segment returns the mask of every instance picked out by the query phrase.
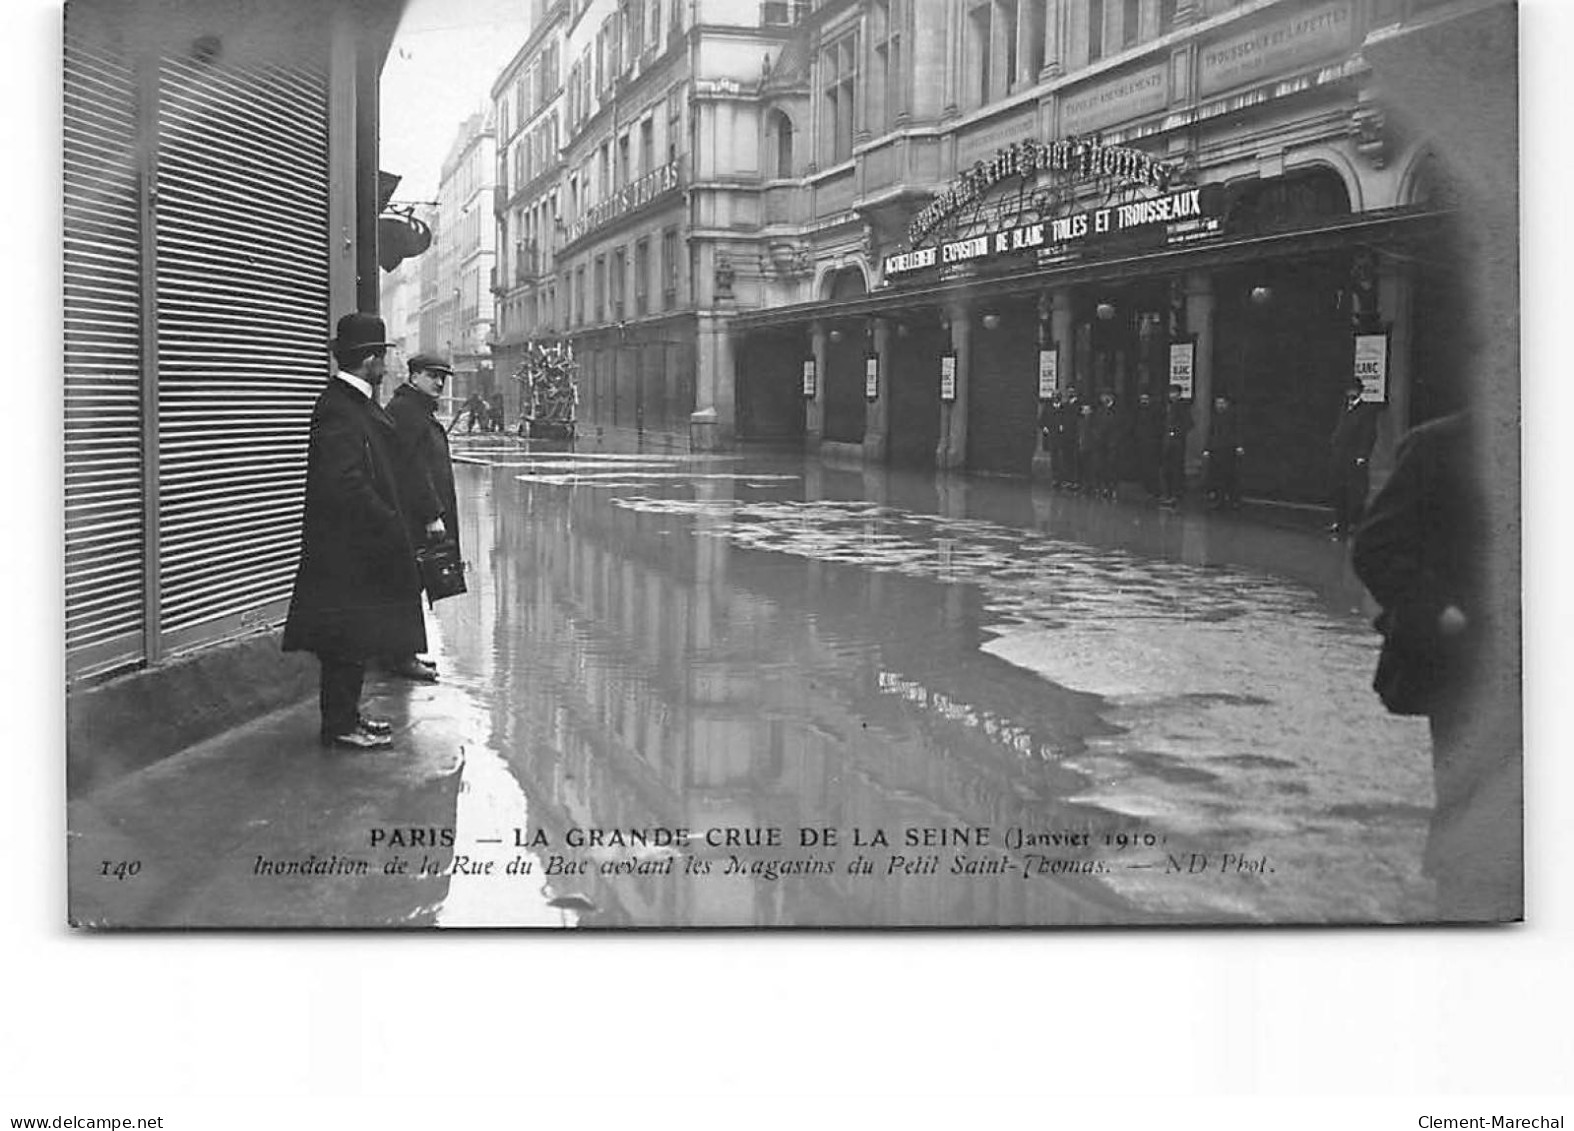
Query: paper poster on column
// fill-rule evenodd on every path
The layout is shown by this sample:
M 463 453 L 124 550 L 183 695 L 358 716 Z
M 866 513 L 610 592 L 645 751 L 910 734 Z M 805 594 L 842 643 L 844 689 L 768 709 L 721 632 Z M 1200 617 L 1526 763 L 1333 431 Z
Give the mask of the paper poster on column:
M 1038 396 L 1040 400 L 1049 400 L 1058 389 L 1058 347 L 1049 347 L 1040 350 L 1038 374 L 1039 381 Z
M 815 362 L 813 358 L 804 360 L 802 371 L 802 396 L 813 399 L 816 395 L 816 375 Z
M 1193 398 L 1195 343 L 1190 341 L 1172 343 L 1169 348 L 1169 374 L 1168 385 L 1173 386 L 1180 386 L 1182 398 L 1189 399 Z
M 1384 333 L 1358 334 L 1355 339 L 1354 374 L 1362 383 L 1362 401 L 1376 403 L 1387 403 L 1388 334 Z
M 957 360 L 955 355 L 948 354 L 942 356 L 940 360 L 941 367 L 940 374 L 940 397 L 943 402 L 954 402 L 956 398 L 956 364 Z
M 879 361 L 877 356 L 870 355 L 866 359 L 865 382 L 865 399 L 872 401 L 877 399 L 879 394 Z

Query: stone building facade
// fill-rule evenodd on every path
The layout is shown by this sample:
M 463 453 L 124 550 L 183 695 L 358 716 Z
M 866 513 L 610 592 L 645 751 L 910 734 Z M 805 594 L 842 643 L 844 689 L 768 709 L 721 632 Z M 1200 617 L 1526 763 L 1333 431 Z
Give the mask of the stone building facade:
M 1370 398 L 1387 401 L 1375 469 L 1379 481 L 1403 430 L 1459 401 L 1462 260 L 1449 253 L 1451 177 L 1423 125 L 1389 122 L 1364 46 L 1453 16 L 1459 7 L 1414 0 L 830 0 L 808 12 L 757 80 L 727 95 L 730 113 L 754 127 L 760 171 L 730 195 L 735 271 L 729 340 L 737 361 L 726 429 L 745 439 L 791 439 L 832 454 L 896 465 L 1028 475 L 1045 469 L 1037 431 L 1038 406 L 1054 387 L 1113 392 L 1124 406 L 1182 380 L 1192 405 L 1191 466 L 1207 441 L 1211 398 L 1229 392 L 1246 428 L 1245 489 L 1258 497 L 1313 503 L 1323 496 L 1327 443 L 1359 352 Z

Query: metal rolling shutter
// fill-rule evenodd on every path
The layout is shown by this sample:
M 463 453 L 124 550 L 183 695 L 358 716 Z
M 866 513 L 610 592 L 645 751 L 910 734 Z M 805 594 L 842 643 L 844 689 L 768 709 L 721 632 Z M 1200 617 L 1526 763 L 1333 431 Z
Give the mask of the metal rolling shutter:
M 144 552 L 141 269 L 142 265 L 135 76 L 128 62 L 105 45 L 91 41 L 72 20 L 64 51 L 64 190 L 65 612 L 68 673 L 72 678 L 142 661 L 144 654 Z
M 223 619 L 241 617 L 235 629 L 273 617 L 288 597 L 298 558 L 309 416 L 328 373 L 328 130 L 325 76 L 297 69 L 217 67 L 181 59 L 164 61 L 160 72 L 157 239 L 159 392 L 161 628 L 172 649 L 225 635 Z

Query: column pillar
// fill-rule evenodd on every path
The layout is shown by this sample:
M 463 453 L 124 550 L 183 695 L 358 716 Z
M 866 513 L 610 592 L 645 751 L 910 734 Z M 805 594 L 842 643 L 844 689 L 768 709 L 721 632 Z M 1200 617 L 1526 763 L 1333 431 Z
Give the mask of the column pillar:
M 1063 50 L 1063 0 L 1045 0 L 1044 41 L 1044 61 L 1038 77 L 1039 81 L 1046 81 L 1060 76 L 1063 72 L 1062 54 Z
M 815 364 L 815 396 L 805 400 L 805 419 L 807 448 L 812 451 L 818 450 L 823 436 L 825 372 L 828 342 L 826 325 L 818 320 L 811 323 L 811 355 Z M 800 395 L 802 375 L 799 367 Z
M 1053 341 L 1059 344 L 1060 352 L 1060 388 L 1064 390 L 1077 382 L 1078 375 L 1074 371 L 1074 333 L 1073 287 L 1058 287 L 1051 292 L 1052 307 L 1050 321 L 1050 334 Z
M 1372 492 L 1381 488 L 1391 472 L 1398 444 L 1405 434 L 1411 414 L 1412 373 L 1410 364 L 1412 349 L 1412 313 L 1414 270 L 1411 265 L 1389 256 L 1382 256 L 1379 263 L 1378 300 L 1380 315 L 1390 332 L 1388 368 L 1389 405 L 1379 419 L 1377 442 L 1369 465 Z
M 1213 384 L 1213 356 L 1215 297 L 1211 274 L 1205 271 L 1192 271 L 1186 277 L 1186 312 L 1187 330 L 1196 340 L 1194 363 L 1194 388 L 1192 402 L 1193 428 L 1188 445 L 1187 458 L 1188 474 L 1192 474 L 1200 464 L 1202 451 L 1207 444 Z
M 878 374 L 879 386 L 877 398 L 873 402 L 866 401 L 866 421 L 864 437 L 864 460 L 869 463 L 882 464 L 886 461 L 891 377 L 890 354 L 891 324 L 888 319 L 873 319 L 873 329 L 869 339 L 874 356 L 878 359 Z
M 971 309 L 964 302 L 946 307 L 951 345 L 956 359 L 955 400 L 950 402 L 941 401 L 940 435 L 936 455 L 936 469 L 942 471 L 963 469 L 967 464 L 967 414 L 970 361 L 971 329 Z M 937 369 L 932 379 L 938 384 L 940 375 Z

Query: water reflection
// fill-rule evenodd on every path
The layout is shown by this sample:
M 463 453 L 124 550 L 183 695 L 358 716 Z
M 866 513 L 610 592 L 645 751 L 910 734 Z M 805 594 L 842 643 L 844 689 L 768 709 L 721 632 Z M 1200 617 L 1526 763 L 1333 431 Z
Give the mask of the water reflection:
M 460 470 L 473 593 L 438 607 L 455 674 L 478 694 L 491 721 L 487 744 L 503 758 L 528 800 L 528 824 L 559 846 L 571 828 L 787 829 L 782 848 L 697 846 L 681 854 L 594 849 L 575 855 L 613 864 L 615 873 L 549 877 L 547 895 L 581 897 L 594 907 L 580 921 L 602 925 L 860 925 L 1069 924 L 1214 919 L 1393 918 L 1419 913 L 1421 885 L 1408 859 L 1418 847 L 1426 777 L 1409 735 L 1358 702 L 1369 654 L 1358 595 L 1336 552 L 1309 553 L 1304 534 L 1048 495 L 1025 484 L 827 469 L 814 462 L 643 455 L 623 462 L 501 448 Z M 1165 848 L 1118 858 L 1112 872 L 1022 876 L 1023 853 L 998 847 L 1008 829 L 1163 836 Z M 1289 874 L 1175 879 L 1158 871 L 1167 854 L 1225 850 L 1278 853 Z M 851 843 L 852 831 L 921 829 L 994 829 L 990 846 L 874 850 Z M 802 828 L 841 830 L 837 847 L 799 848 Z M 1362 801 L 1386 807 L 1381 822 L 1337 810 Z M 749 868 L 809 869 L 813 859 L 830 874 L 759 875 Z M 1376 879 L 1328 876 L 1328 866 L 1354 862 Z M 1053 855 L 1090 864 L 1098 853 L 1083 845 Z M 1372 763 L 1352 782 L 1348 746 Z M 981 874 L 948 874 L 958 855 Z M 861 855 L 879 874 L 848 873 Z M 1343 719 L 1320 737 L 1318 716 Z M 563 849 L 536 848 L 541 866 Z M 988 873 L 1003 858 L 1016 870 Z

